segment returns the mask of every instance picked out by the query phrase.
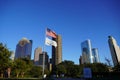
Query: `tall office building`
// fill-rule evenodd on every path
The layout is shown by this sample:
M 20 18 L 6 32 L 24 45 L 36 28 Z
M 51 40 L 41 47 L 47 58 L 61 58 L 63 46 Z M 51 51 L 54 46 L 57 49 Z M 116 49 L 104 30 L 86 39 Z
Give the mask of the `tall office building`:
M 97 48 L 93 48 L 92 51 L 93 59 L 93 63 L 99 63 L 100 62 L 98 53 L 98 49 Z
M 22 38 L 16 46 L 15 57 L 16 58 L 20 58 L 29 57 L 27 58 L 31 59 L 32 47 L 32 40 L 28 40 L 27 38 Z
M 36 65 L 40 65 L 39 59 L 39 55 L 42 54 L 42 48 L 39 47 L 35 49 L 34 56 L 34 64 Z
M 13 50 L 11 53 L 10 59 L 11 57 L 11 60 L 14 60 L 15 54 Z
M 114 66 L 115 66 L 120 63 L 120 48 L 117 44 L 116 40 L 111 36 L 108 36 L 109 39 L 108 40 L 109 47 L 110 49 L 113 62 Z
M 79 60 L 79 64 L 82 64 L 83 63 L 82 58 L 82 56 L 80 56 Z
M 41 52 L 43 53 L 39 55 L 39 63 L 41 67 L 43 67 L 43 57 L 46 57 L 44 59 L 45 60 L 44 63 L 45 61 L 44 65 L 44 69 L 47 68 L 48 68 L 49 57 L 47 53 L 48 52 Z M 43 56 L 43 55 L 44 55 L 45 56 Z
M 57 35 L 57 36 L 56 40 L 54 37 L 53 40 L 55 40 L 57 42 L 57 46 L 56 49 L 53 45 L 52 48 L 52 65 L 53 67 L 58 64 L 62 62 L 62 39 L 60 35 Z
M 48 65 L 49 69 L 47 70 L 52 71 L 52 58 L 50 58 L 49 61 L 49 67 Z
M 93 63 L 92 48 L 91 45 L 91 41 L 89 40 L 87 40 L 81 43 L 82 53 L 82 62 L 85 63 Z

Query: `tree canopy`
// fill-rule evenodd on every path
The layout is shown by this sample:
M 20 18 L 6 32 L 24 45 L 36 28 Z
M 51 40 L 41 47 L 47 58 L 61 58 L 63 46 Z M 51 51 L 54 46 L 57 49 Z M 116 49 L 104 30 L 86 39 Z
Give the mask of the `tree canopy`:
M 11 66 L 10 55 L 11 57 L 11 51 L 9 51 L 7 47 L 5 47 L 7 46 L 1 43 L 0 44 L 0 70 L 1 76 L 5 70 L 9 67 Z M 1 77 L 3 77 L 2 75 Z

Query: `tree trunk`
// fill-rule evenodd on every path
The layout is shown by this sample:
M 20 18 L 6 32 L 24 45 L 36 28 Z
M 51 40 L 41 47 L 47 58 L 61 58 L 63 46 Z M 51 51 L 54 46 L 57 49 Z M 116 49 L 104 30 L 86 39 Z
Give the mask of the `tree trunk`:
M 1 78 L 3 78 L 3 73 L 1 73 Z
M 22 79 L 24 76 L 24 72 L 21 73 Z
M 9 68 L 7 69 L 8 77 L 9 78 L 10 78 L 11 68 Z
M 19 74 L 18 72 L 16 76 L 18 79 Z

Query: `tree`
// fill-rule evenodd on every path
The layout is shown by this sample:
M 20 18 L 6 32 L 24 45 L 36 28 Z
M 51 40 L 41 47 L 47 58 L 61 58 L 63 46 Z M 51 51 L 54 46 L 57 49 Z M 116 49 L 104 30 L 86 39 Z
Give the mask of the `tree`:
M 57 65 L 56 69 L 56 73 L 60 75 L 62 73 L 64 73 L 66 75 L 64 76 L 71 77 L 73 73 L 72 71 L 74 70 L 74 63 L 75 62 L 66 60 L 64 61 L 58 65 Z
M 28 71 L 31 70 L 31 69 L 33 65 L 31 61 L 29 60 L 31 59 L 25 58 L 18 58 L 17 60 L 16 58 L 13 64 L 13 74 L 17 75 L 15 76 L 18 77 L 19 77 L 20 74 L 22 78 L 23 76 L 24 78 L 24 74 Z
M 3 73 L 6 69 L 10 67 L 11 63 L 10 61 L 11 51 L 9 51 L 7 47 L 5 47 L 7 46 L 1 43 L 0 44 L 0 71 L 1 77 L 3 77 Z
M 24 77 L 24 75 L 27 71 L 31 70 L 31 69 L 33 65 L 32 61 L 28 58 L 26 57 L 27 58 L 23 58 L 21 59 L 25 62 L 25 66 L 23 66 L 23 68 L 21 72 L 21 76 Z
M 32 76 L 30 77 L 38 78 L 42 77 L 42 67 L 38 66 L 33 66 L 29 72 L 29 74 Z
M 13 64 L 13 72 L 15 73 L 16 77 L 19 77 L 20 73 L 24 71 L 26 66 L 25 60 L 24 62 L 23 60 L 19 58 L 20 59 L 15 59 L 14 63 Z
M 85 64 L 84 67 L 88 67 L 92 69 L 92 72 L 108 72 L 109 71 L 108 66 L 102 63 L 95 63 L 91 64 Z
M 57 73 L 60 77 L 61 74 L 66 74 L 66 69 L 64 65 L 60 64 L 58 65 L 57 66 Z
M 113 66 L 113 71 L 116 72 L 120 72 L 120 64 L 116 65 L 114 68 Z
M 47 76 L 50 76 L 50 71 L 47 69 L 45 69 L 44 72 Z
M 81 71 L 80 66 L 79 65 L 75 65 L 71 68 L 70 73 L 71 71 L 71 76 L 74 77 L 80 77 Z

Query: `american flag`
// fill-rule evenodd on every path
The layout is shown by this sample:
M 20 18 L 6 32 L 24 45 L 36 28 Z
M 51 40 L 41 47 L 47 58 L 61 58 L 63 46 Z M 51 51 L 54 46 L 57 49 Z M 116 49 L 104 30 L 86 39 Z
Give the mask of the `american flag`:
M 57 36 L 55 32 L 48 28 L 47 27 L 46 34 L 48 36 L 50 36 L 54 38 L 57 38 Z

